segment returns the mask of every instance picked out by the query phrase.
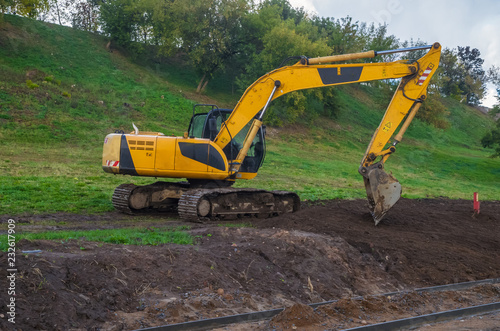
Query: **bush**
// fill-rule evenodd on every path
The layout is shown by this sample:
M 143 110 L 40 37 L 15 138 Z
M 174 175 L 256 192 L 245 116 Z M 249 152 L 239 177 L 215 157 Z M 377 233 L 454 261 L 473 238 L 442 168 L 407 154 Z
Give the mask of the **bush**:
M 497 128 L 493 129 L 492 131 L 488 133 L 481 139 L 481 143 L 484 148 L 494 148 L 496 145 L 495 153 L 491 156 L 494 157 L 500 157 L 500 120 L 497 125 Z
M 423 103 L 418 112 L 416 116 L 423 121 L 428 124 L 440 129 L 446 129 L 450 127 L 450 124 L 447 117 L 450 113 L 446 109 L 446 108 L 442 102 L 440 97 L 436 95 L 432 95 Z
M 26 84 L 28 87 L 28 88 L 33 89 L 35 89 L 39 87 L 39 85 L 34 83 L 30 80 L 28 80 L 27 79 Z

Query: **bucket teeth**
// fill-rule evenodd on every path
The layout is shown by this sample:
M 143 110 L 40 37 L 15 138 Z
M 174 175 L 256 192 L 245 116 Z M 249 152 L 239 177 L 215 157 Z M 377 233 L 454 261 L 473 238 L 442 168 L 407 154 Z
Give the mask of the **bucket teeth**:
M 376 225 L 383 219 L 385 215 L 399 199 L 401 196 L 402 190 L 401 185 L 396 178 L 384 171 L 380 164 L 376 164 L 367 171 L 367 174 L 364 179 L 370 210 Z

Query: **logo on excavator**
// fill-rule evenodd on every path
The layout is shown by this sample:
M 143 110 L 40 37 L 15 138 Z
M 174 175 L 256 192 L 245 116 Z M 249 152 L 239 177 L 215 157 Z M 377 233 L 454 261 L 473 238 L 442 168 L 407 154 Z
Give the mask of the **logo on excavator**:
M 384 133 L 385 132 L 389 132 L 392 127 L 392 123 L 391 122 L 387 122 L 383 128 Z

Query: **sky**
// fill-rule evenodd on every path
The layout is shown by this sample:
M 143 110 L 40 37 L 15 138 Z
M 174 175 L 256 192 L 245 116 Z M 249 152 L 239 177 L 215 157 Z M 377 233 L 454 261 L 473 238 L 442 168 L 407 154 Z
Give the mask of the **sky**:
M 379 24 L 388 23 L 388 33 L 394 35 L 402 41 L 411 39 L 424 41 L 430 44 L 438 42 L 445 48 L 455 48 L 459 46 L 468 46 L 479 49 L 484 60 L 483 69 L 487 69 L 494 65 L 500 68 L 500 0 L 483 0 L 479 1 L 465 0 L 421 0 L 417 1 L 403 0 L 288 0 L 295 7 L 303 7 L 307 12 L 322 17 L 329 17 L 340 18 L 348 16 L 352 17 L 354 21 Z M 490 107 L 497 102 L 494 89 L 489 85 L 487 96 L 481 103 Z

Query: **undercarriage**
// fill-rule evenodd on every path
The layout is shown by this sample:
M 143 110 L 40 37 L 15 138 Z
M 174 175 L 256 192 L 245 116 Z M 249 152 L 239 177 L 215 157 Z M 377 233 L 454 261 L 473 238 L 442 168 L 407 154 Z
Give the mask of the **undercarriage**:
M 295 212 L 300 209 L 300 199 L 296 193 L 284 191 L 269 191 L 257 189 L 237 188 L 228 187 L 225 182 L 182 182 L 178 183 L 156 182 L 156 183 L 144 186 L 137 186 L 133 184 L 122 184 L 115 189 L 112 200 L 114 207 L 121 212 L 132 214 L 167 211 L 177 209 L 179 216 L 186 221 L 199 222 L 208 220 L 229 219 L 248 217 L 259 217 L 263 218 L 276 216 L 282 214 Z

